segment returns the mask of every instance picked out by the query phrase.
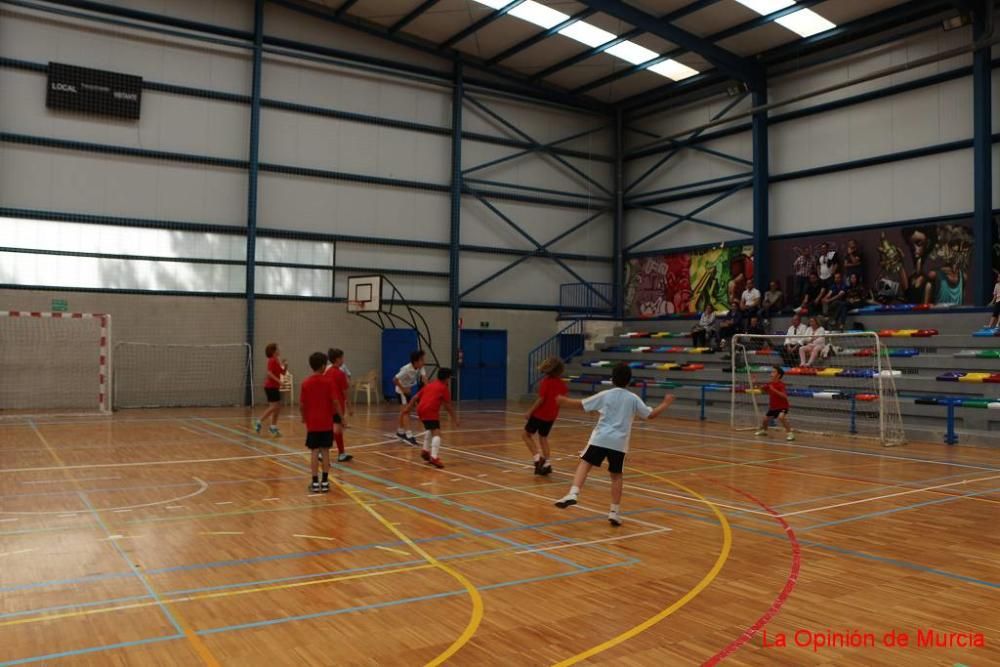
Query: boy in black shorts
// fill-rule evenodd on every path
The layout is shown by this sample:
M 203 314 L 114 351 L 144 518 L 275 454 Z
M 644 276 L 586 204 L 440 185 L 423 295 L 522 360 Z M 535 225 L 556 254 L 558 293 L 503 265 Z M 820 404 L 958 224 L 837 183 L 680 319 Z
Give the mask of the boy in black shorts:
M 612 376 L 613 388 L 581 400 L 559 396 L 558 401 L 561 406 L 579 406 L 586 412 L 599 412 L 600 416 L 586 448 L 582 452 L 570 491 L 554 504 L 561 509 L 577 504 L 579 492 L 592 468 L 601 466 L 606 458 L 611 479 L 611 504 L 608 519 L 613 526 L 621 526 L 620 505 L 623 487 L 623 465 L 628 449 L 632 423 L 637 415 L 647 420 L 656 418 L 670 406 L 674 400 L 673 395 L 666 395 L 656 408 L 650 408 L 637 396 L 626 389 L 631 381 L 631 369 L 625 363 L 620 363 L 613 369 Z
M 329 491 L 330 450 L 334 441 L 333 424 L 334 416 L 340 414 L 340 406 L 337 400 L 333 386 L 324 375 L 328 357 L 320 352 L 314 352 L 309 358 L 309 364 L 314 373 L 302 382 L 300 393 L 300 411 L 307 430 L 306 445 L 311 451 L 311 466 L 312 480 L 309 490 L 314 493 Z M 319 469 L 322 462 L 322 481 L 319 476 Z

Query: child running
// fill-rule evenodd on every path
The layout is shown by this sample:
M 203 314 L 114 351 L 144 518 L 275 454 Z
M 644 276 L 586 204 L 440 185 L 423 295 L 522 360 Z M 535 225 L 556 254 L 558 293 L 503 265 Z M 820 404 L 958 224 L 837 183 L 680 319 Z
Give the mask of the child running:
M 762 421 L 760 428 L 755 435 L 766 438 L 770 419 L 778 418 L 786 431 L 786 441 L 795 441 L 795 436 L 787 416 L 790 406 L 787 388 L 782 379 L 784 372 L 781 366 L 774 365 L 769 381 L 760 388 L 769 395 L 769 409 Z
M 268 404 L 267 408 L 260 418 L 254 420 L 254 429 L 259 434 L 263 425 L 270 417 L 271 422 L 269 429 L 271 435 L 277 437 L 281 435 L 277 425 L 278 418 L 281 410 L 281 399 L 280 392 L 281 378 L 287 370 L 287 364 L 282 361 L 279 356 L 279 346 L 275 343 L 269 343 L 264 350 L 267 359 L 266 376 L 264 388 Z
M 567 494 L 555 503 L 557 507 L 564 508 L 577 504 L 580 491 L 593 466 L 600 467 L 606 458 L 611 479 L 611 502 L 608 520 L 615 527 L 622 525 L 620 506 L 623 488 L 623 466 L 628 450 L 632 424 L 636 415 L 647 420 L 656 418 L 674 402 L 673 395 L 666 395 L 656 408 L 650 408 L 637 396 L 626 389 L 631 381 L 631 370 L 624 362 L 613 367 L 612 378 L 614 388 L 600 392 L 583 400 L 558 397 L 558 403 L 563 406 L 578 406 L 586 412 L 600 412 L 600 417 L 590 437 L 587 447 L 582 451 L 571 488 Z
M 524 441 L 533 456 L 535 475 L 549 475 L 553 470 L 549 462 L 550 452 L 548 437 L 559 411 L 558 396 L 565 396 L 568 392 L 566 384 L 561 378 L 566 366 L 559 357 L 550 357 L 539 366 L 539 371 L 545 376 L 539 384 L 538 397 L 526 414 L 527 422 L 522 433 Z M 538 444 L 533 440 L 536 433 L 538 434 Z
M 439 368 L 436 380 L 425 385 L 411 400 L 407 407 L 416 401 L 418 414 L 426 430 L 421 456 L 426 461 L 437 468 L 445 468 L 439 457 L 441 444 L 440 429 L 440 410 L 442 405 L 451 417 L 454 427 L 461 425 L 452 405 L 449 384 L 452 372 L 450 368 Z
M 300 412 L 307 431 L 306 446 L 311 452 L 311 466 L 312 480 L 309 490 L 314 493 L 325 493 L 329 491 L 330 450 L 333 444 L 334 436 L 332 426 L 340 408 L 334 393 L 333 384 L 323 375 L 327 364 L 327 356 L 320 352 L 316 352 L 309 356 L 309 365 L 313 372 L 301 385 L 300 394 Z M 322 460 L 322 480 L 319 476 L 319 469 Z
M 325 376 L 331 384 L 334 396 L 338 404 L 338 413 L 333 416 L 333 432 L 338 454 L 337 462 L 347 462 L 353 459 L 353 456 L 345 452 L 344 437 L 344 426 L 346 422 L 343 416 L 346 412 L 346 395 L 348 387 L 348 379 L 342 368 L 344 357 L 344 351 L 337 348 L 329 348 L 328 353 L 328 360 L 329 364 L 325 372 Z
M 418 388 L 418 384 L 425 384 L 427 380 L 425 365 L 425 352 L 421 350 L 410 353 L 410 362 L 402 367 L 394 378 L 394 384 L 402 406 L 399 416 L 399 421 L 396 434 L 399 439 L 414 445 L 418 444 L 414 435 L 407 425 L 407 420 L 410 410 L 410 403 L 414 393 Z

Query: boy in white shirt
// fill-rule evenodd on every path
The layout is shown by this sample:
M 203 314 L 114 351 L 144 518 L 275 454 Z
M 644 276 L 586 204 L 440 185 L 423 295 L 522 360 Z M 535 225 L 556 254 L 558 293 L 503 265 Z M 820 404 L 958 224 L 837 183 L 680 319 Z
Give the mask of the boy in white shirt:
M 623 488 L 623 465 L 628 449 L 632 422 L 637 415 L 647 420 L 656 418 L 670 406 L 674 400 L 673 395 L 666 395 L 656 408 L 650 408 L 637 396 L 627 390 L 631 380 L 631 369 L 622 362 L 614 368 L 612 374 L 613 389 L 606 390 L 582 400 L 561 396 L 557 399 L 561 406 L 579 406 L 586 412 L 600 412 L 600 417 L 591 435 L 588 445 L 582 452 L 570 491 L 554 504 L 561 509 L 577 504 L 579 492 L 592 468 L 601 466 L 606 458 L 611 479 L 611 502 L 608 520 L 614 526 L 621 526 L 620 505 Z
M 421 384 L 426 384 L 427 380 L 425 365 L 425 352 L 421 350 L 410 353 L 410 363 L 402 366 L 394 378 L 395 389 L 402 405 L 399 416 L 399 421 L 396 434 L 399 439 L 414 445 L 418 444 L 413 432 L 407 428 L 406 421 L 411 408 L 409 402 L 415 392 Z

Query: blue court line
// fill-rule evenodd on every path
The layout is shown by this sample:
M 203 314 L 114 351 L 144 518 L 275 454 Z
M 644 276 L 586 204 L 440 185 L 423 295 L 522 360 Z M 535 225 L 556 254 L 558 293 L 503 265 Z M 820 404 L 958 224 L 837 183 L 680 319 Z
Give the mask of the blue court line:
M 9 667 L 43 661 L 53 660 L 67 657 L 71 657 L 115 649 L 131 647 L 176 640 L 185 638 L 183 634 L 177 634 L 168 636 L 151 638 L 86 648 L 76 649 L 55 653 L 0 662 L 0 667 Z
M 467 595 L 467 590 L 456 590 L 350 607 L 308 614 L 271 619 L 249 623 L 226 626 L 198 631 L 197 635 L 204 636 L 231 631 L 263 627 L 303 620 L 307 620 L 395 606 L 450 597 Z M 618 567 L 630 566 L 640 561 L 636 559 L 617 563 L 522 579 L 476 587 L 481 591 L 495 590 L 501 588 L 545 581 L 591 573 Z
M 836 520 L 813 524 L 797 529 L 800 533 L 820 528 L 858 521 L 915 509 L 927 506 L 953 502 L 966 498 L 993 493 L 1000 491 L 1000 486 L 985 490 L 953 495 L 946 498 L 924 501 L 899 507 L 858 515 Z
M 385 485 L 392 485 L 413 495 L 440 503 L 446 506 L 455 506 L 471 512 L 475 512 L 489 516 L 488 512 L 448 499 L 444 499 L 390 480 L 376 476 L 344 466 L 337 469 L 342 472 Z M 479 530 L 471 526 L 451 518 L 442 517 L 435 513 L 415 506 L 407 502 L 395 501 L 401 506 L 433 518 L 438 521 L 459 527 L 467 531 L 474 531 Z M 584 567 L 576 562 L 551 553 L 542 552 L 538 555 L 578 568 Z M 199 420 L 208 423 L 218 428 L 240 436 L 256 440 L 263 440 L 247 433 L 240 432 L 209 420 Z M 493 537 L 493 539 L 515 546 L 523 547 L 528 545 L 502 537 Z M 389 496 L 358 486 L 361 491 L 382 499 L 392 499 Z M 200 429 L 220 439 L 242 445 L 232 439 L 204 428 Z M 299 452 L 279 443 L 273 443 L 276 447 L 293 452 Z M 512 519 L 504 518 L 504 520 L 515 523 Z M 574 541 L 564 538 L 569 542 Z
M 365 551 L 381 546 L 390 547 L 406 546 L 402 541 L 394 540 L 381 542 L 320 550 L 267 555 L 249 558 L 172 566 L 144 571 L 148 575 L 154 575 L 178 572 L 246 565 L 275 561 L 314 557 L 346 552 Z M 27 583 L 0 588 L 0 593 L 19 591 L 52 586 L 74 585 L 112 579 L 130 578 L 134 576 L 134 572 L 123 572 L 93 575 L 77 578 Z M 513 532 L 518 530 L 603 520 L 603 516 L 588 517 L 590 516 L 522 526 L 511 526 L 470 533 L 479 536 L 488 536 L 493 533 Z M 417 544 L 458 539 L 467 536 L 463 534 L 452 534 L 439 536 L 413 539 Z
M 117 492 L 135 490 L 143 490 L 177 488 L 182 487 L 198 486 L 197 482 L 192 481 L 178 483 L 147 485 L 137 485 L 88 489 L 85 491 L 90 495 L 102 493 Z M 260 478 L 229 480 L 206 481 L 211 486 L 242 484 L 258 482 L 284 481 L 301 479 L 298 477 L 290 476 L 286 477 Z M 0 499 L 15 498 L 62 496 L 75 495 L 77 491 L 55 491 L 53 492 L 39 492 L 16 494 L 0 495 Z
M 108 604 L 127 602 L 133 602 L 150 599 L 150 595 L 146 594 L 133 596 L 115 598 L 74 604 L 69 604 L 11 612 L 0 614 L 0 618 L 8 618 L 35 614 L 40 613 L 45 613 L 70 609 L 86 608 Z

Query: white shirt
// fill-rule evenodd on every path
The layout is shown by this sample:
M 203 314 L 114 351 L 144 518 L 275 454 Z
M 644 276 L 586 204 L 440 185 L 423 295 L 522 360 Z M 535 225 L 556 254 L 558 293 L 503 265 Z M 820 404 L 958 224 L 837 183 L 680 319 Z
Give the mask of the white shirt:
M 819 256 L 819 276 L 821 280 L 829 280 L 832 276 L 832 267 L 836 255 L 836 251 L 829 251 L 826 253 Z
M 786 345 L 800 345 L 804 342 L 803 337 L 808 333 L 808 327 L 805 325 L 800 323 L 797 327 L 794 324 L 790 326 L 787 332 L 785 342 Z
M 995 303 L 1000 303 L 1000 280 L 995 285 L 993 293 L 993 298 Z
M 761 294 L 757 288 L 752 287 L 745 290 L 742 295 L 742 304 L 744 308 L 751 307 L 760 302 Z
M 616 387 L 598 393 L 583 400 L 583 409 L 588 412 L 599 411 L 600 417 L 590 437 L 589 444 L 627 453 L 632 423 L 636 415 L 644 419 L 648 418 L 652 411 L 639 397 L 623 388 Z
M 806 332 L 806 336 L 809 337 L 808 343 L 818 345 L 824 345 L 825 341 L 824 334 L 827 333 L 825 329 L 821 326 L 815 329 L 807 328 Z
M 410 362 L 401 368 L 394 378 L 399 381 L 401 386 L 408 391 L 411 389 L 420 381 L 427 382 L 426 368 L 415 369 Z

